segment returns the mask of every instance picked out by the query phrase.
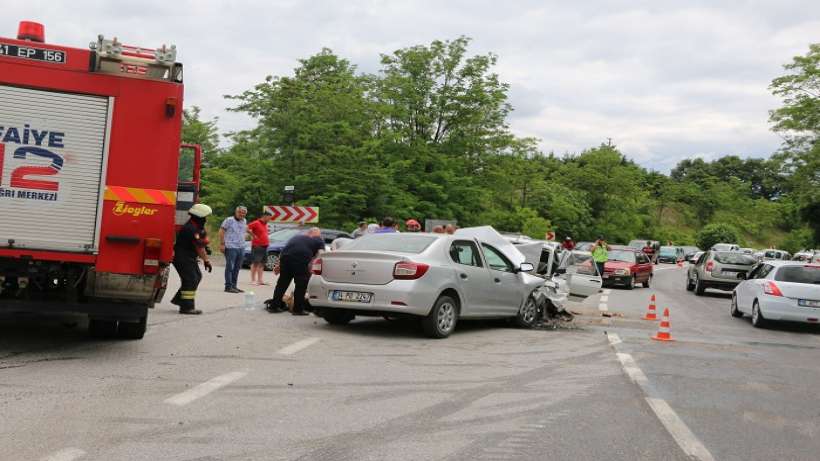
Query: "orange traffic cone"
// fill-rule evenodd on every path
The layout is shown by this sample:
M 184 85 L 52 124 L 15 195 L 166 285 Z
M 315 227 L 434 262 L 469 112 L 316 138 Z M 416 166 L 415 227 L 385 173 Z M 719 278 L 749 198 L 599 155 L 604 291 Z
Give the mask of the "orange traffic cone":
M 665 308 L 661 322 L 660 322 L 658 331 L 655 336 L 652 336 L 651 339 L 661 341 L 674 341 L 671 336 L 670 328 L 669 313 L 669 309 Z
M 656 307 L 656 298 L 654 294 L 650 296 L 651 298 L 647 313 L 641 319 L 648 320 L 653 320 L 651 321 L 657 320 Z

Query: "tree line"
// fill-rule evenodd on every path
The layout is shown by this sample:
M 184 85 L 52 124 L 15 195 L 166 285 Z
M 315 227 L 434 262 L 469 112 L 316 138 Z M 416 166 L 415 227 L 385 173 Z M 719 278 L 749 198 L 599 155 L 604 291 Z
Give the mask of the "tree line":
M 735 235 L 739 244 L 760 247 L 777 246 L 792 251 L 820 244 L 820 46 L 811 44 L 809 52 L 786 65 L 784 75 L 772 81 L 771 90 L 783 99 L 783 106 L 770 112 L 773 128 L 785 139 L 781 149 L 765 160 L 727 155 L 711 162 L 696 158 L 683 160 L 667 175 L 641 167 L 612 145 L 602 144 L 575 154 L 561 156 L 540 151 L 536 139 L 513 136 L 507 121 L 513 109 L 508 99 L 509 86 L 494 72 L 497 55 L 470 55 L 468 37 L 399 49 L 381 56 L 381 70 L 376 74 L 359 73 L 353 64 L 327 49 L 301 60 L 291 76 L 271 76 L 242 94 L 226 96 L 233 111 L 245 113 L 257 120 L 256 128 L 228 134 L 230 147 L 220 148 L 217 120 L 203 120 L 197 108 L 185 110 L 183 140 L 203 144 L 204 155 L 202 200 L 226 216 L 239 202 L 256 211 L 266 204 L 279 204 L 284 185 L 295 185 L 298 204 L 319 206 L 322 226 L 352 229 L 356 222 L 390 216 L 400 219 L 456 219 L 461 226 L 490 224 L 498 229 L 542 238 L 547 229 L 585 241 L 602 234 L 615 243 L 641 237 L 692 245 L 707 226 Z

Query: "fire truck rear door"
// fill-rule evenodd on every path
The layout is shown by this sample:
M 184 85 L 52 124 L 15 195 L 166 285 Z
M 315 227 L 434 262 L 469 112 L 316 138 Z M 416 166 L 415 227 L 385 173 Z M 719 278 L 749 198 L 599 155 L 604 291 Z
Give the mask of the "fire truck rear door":
M 95 253 L 98 247 L 103 181 L 106 168 L 113 98 L 30 89 L 10 86 L 0 84 L 0 196 L 0 247 Z

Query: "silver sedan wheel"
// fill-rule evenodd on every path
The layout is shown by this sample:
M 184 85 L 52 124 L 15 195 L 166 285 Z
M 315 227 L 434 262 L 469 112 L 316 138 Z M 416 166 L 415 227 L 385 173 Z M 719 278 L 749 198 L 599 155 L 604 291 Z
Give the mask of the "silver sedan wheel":
M 446 302 L 439 306 L 437 317 L 437 322 L 439 330 L 443 333 L 449 332 L 454 326 L 456 311 L 455 307 L 452 303 Z
M 522 307 L 521 318 L 525 324 L 530 325 L 534 323 L 536 319 L 537 315 L 537 309 L 535 301 L 530 297 L 526 302 L 524 306 Z

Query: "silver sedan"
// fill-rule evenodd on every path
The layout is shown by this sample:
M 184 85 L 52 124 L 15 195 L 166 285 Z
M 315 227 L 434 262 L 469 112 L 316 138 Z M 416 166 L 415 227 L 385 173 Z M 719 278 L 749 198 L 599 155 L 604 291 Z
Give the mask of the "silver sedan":
M 368 235 L 349 243 L 339 250 L 324 254 L 313 263 L 308 295 L 315 312 L 331 324 L 346 324 L 358 316 L 410 316 L 421 318 L 424 331 L 429 337 L 444 338 L 452 333 L 459 319 L 512 317 L 520 326 L 530 326 L 537 321 L 536 305 L 533 294 L 546 280 L 528 273 L 535 269 L 516 248 L 490 227 L 459 230 L 455 235 L 417 233 L 389 233 Z

